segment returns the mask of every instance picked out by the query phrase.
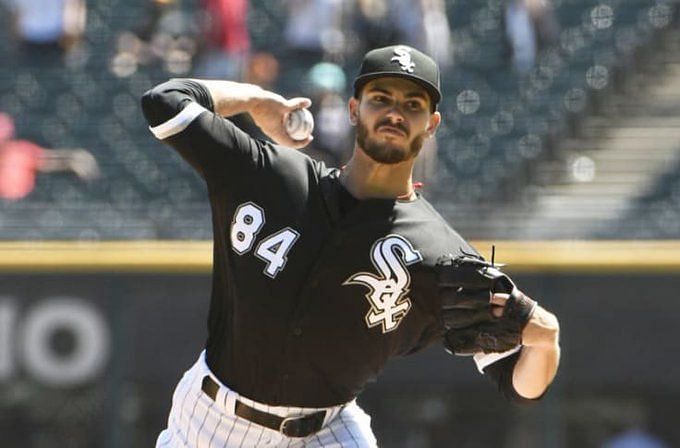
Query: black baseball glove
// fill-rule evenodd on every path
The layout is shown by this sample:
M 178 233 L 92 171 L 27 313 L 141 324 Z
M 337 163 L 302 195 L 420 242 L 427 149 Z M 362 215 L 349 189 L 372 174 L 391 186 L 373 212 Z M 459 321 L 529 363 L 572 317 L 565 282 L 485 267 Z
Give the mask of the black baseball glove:
M 449 353 L 460 355 L 470 355 L 481 352 L 488 353 L 502 352 L 512 349 L 521 343 L 521 333 L 536 307 L 536 302 L 525 295 L 515 286 L 511 279 L 494 265 L 480 258 L 467 255 L 457 256 L 447 255 L 438 260 L 437 265 L 438 287 L 442 310 L 441 315 L 445 330 L 444 345 Z M 491 300 L 493 293 L 509 294 L 502 317 L 497 317 L 492 313 L 493 305 Z

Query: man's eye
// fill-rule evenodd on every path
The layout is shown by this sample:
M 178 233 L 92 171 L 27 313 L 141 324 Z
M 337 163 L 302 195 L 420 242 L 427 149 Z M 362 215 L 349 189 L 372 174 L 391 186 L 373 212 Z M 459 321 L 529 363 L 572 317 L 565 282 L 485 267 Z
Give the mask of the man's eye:
M 409 101 L 407 104 L 408 107 L 412 110 L 418 110 L 422 108 L 421 103 L 417 101 Z
M 381 95 L 378 95 L 373 97 L 374 101 L 378 102 L 379 103 L 383 103 L 387 101 L 386 97 L 385 97 Z

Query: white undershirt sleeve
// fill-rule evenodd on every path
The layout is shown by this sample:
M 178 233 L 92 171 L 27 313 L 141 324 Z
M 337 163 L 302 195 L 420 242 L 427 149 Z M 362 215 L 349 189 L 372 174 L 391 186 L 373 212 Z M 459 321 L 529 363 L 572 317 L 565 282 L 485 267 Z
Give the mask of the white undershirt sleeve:
M 514 348 L 504 352 L 498 353 L 488 353 L 490 354 L 479 353 L 474 355 L 473 358 L 475 362 L 480 373 L 484 374 L 483 370 L 488 366 L 500 360 L 516 353 L 523 347 L 519 345 Z
M 191 101 L 184 109 L 172 118 L 165 122 L 154 127 L 148 127 L 157 139 L 162 140 L 177 134 L 181 132 L 203 112 L 208 110 L 199 104 Z

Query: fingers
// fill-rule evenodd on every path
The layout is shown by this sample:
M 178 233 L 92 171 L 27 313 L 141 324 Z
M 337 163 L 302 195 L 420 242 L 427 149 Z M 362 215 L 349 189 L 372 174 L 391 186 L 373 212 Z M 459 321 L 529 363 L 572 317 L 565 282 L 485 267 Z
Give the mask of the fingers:
M 292 110 L 304 108 L 309 108 L 312 103 L 311 99 L 304 97 L 296 97 L 286 101 L 286 106 Z
M 510 295 L 506 294 L 497 293 L 492 295 L 491 299 L 492 309 L 491 311 L 494 317 L 498 318 L 502 317 L 504 310 L 505 305 Z
M 287 118 L 288 114 L 294 110 L 305 108 L 309 108 L 312 103 L 311 99 L 304 97 L 297 97 L 286 100 L 286 106 L 289 110 L 284 115 L 283 120 L 284 124 Z M 285 141 L 279 142 L 287 146 L 292 148 L 299 149 L 304 148 L 312 142 L 313 138 L 311 135 L 307 138 L 303 140 L 292 140 L 286 133 L 285 137 Z
M 493 305 L 504 306 L 508 299 L 509 299 L 509 295 L 500 293 L 494 293 L 491 298 L 491 302 Z

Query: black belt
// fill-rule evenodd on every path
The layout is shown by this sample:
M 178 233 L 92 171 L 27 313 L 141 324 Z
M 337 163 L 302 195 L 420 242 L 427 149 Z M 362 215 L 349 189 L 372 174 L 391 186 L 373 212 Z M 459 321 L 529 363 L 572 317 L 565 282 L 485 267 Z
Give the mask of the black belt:
M 234 411 L 236 415 L 257 424 L 280 432 L 289 437 L 296 437 L 301 438 L 306 437 L 319 431 L 322 427 L 326 415 L 326 411 L 321 411 L 302 417 L 286 418 L 276 415 L 263 412 L 249 406 L 238 400 L 237 399 Z M 205 376 L 202 381 L 202 391 L 206 393 L 213 401 L 216 401 L 217 393 L 220 386 L 209 376 Z

